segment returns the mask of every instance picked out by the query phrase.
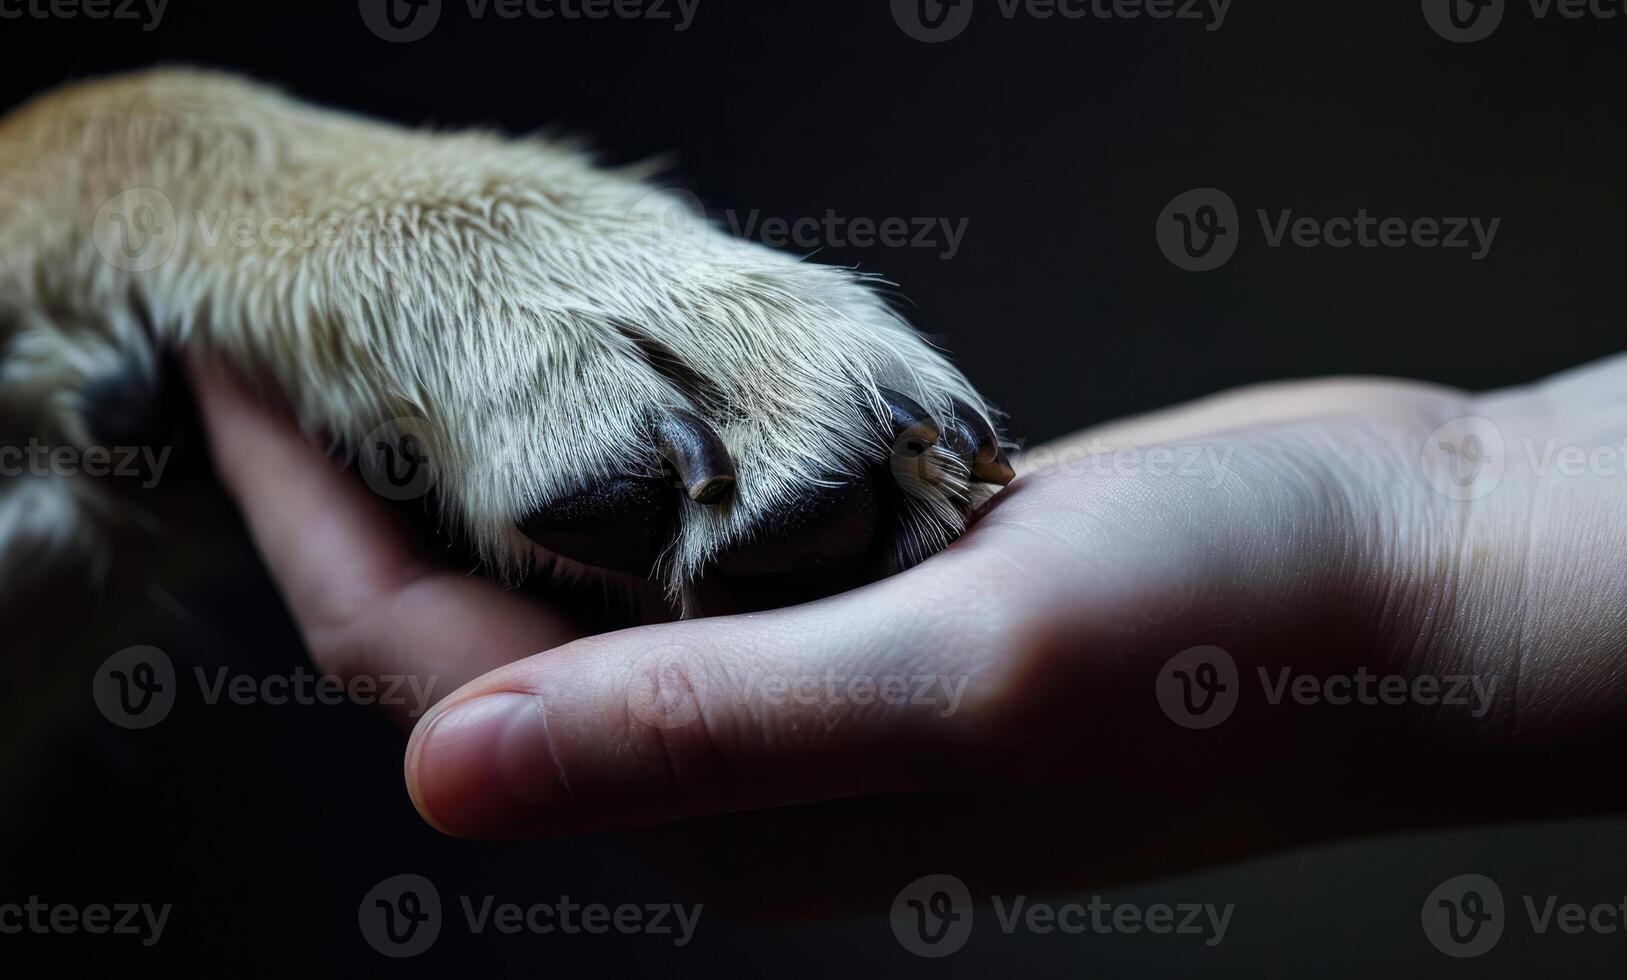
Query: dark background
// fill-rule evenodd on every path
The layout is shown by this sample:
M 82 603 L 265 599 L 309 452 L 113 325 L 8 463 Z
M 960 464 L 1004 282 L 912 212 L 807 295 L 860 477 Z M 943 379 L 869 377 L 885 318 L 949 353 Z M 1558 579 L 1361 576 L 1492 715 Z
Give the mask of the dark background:
M 161 62 L 219 65 L 278 82 L 303 97 L 408 122 L 583 134 L 610 163 L 672 154 L 675 179 L 717 209 L 775 217 L 967 218 L 965 243 L 950 262 L 935 249 L 825 246 L 817 258 L 882 274 L 1031 444 L 1116 416 L 1267 378 L 1350 373 L 1395 374 L 1478 388 L 1517 383 L 1621 349 L 1627 19 L 1539 20 L 1519 1 L 1491 39 L 1459 46 L 1432 34 L 1415 2 L 1335 4 L 1237 0 L 1218 32 L 1184 21 L 1001 18 L 995 0 L 979 0 L 965 34 L 932 46 L 909 38 L 881 0 L 700 0 L 695 23 L 680 34 L 667 22 L 475 18 L 455 0 L 423 41 L 391 45 L 369 33 L 353 1 L 264 4 L 171 0 L 155 31 L 125 20 L 0 18 L 0 107 L 66 80 Z M 675 887 L 620 840 L 494 845 L 447 841 L 419 823 L 400 784 L 400 734 L 362 708 L 212 708 L 184 703 L 157 729 L 126 734 L 103 721 L 84 692 L 97 662 L 123 646 L 156 643 L 180 665 L 230 663 L 250 673 L 288 673 L 304 656 L 227 503 L 193 483 L 183 533 L 121 557 L 115 580 L 94 600 L 67 591 L 7 624 L 19 683 L 1 695 L 0 900 L 176 902 L 169 932 L 152 951 L 109 937 L 0 938 L 0 957 L 27 944 L 55 960 L 228 967 L 240 972 L 465 970 L 477 976 L 669 970 L 756 975 L 985 973 L 996 968 L 1090 976 L 1225 975 L 1618 975 L 1627 958 L 1627 936 L 1532 936 L 1516 922 L 1493 954 L 1458 963 L 1429 948 L 1417 924 L 1420 899 L 1443 878 L 1472 870 L 1498 879 L 1510 899 L 1525 891 L 1596 903 L 1627 894 L 1626 821 L 1598 819 L 1337 844 L 1181 878 L 1106 889 L 1114 900 L 1237 902 L 1231 935 L 1220 947 L 1142 936 L 1003 936 L 984 921 L 965 950 L 945 961 L 916 960 L 893 941 L 885 901 L 832 918 L 770 926 L 707 914 L 692 946 L 676 951 L 649 937 L 470 938 L 451 928 L 428 955 L 402 963 L 378 958 L 356 930 L 357 902 L 380 879 L 409 870 L 435 879 L 444 898 L 467 892 L 518 901 L 668 901 Z M 1254 209 L 1318 216 L 1499 216 L 1497 241 L 1482 262 L 1462 250 L 1267 248 Z M 1156 247 L 1154 220 L 1176 194 L 1205 185 L 1225 189 L 1242 211 L 1243 243 L 1229 265 L 1204 275 L 1177 270 Z M 956 870 L 951 854 L 919 874 Z

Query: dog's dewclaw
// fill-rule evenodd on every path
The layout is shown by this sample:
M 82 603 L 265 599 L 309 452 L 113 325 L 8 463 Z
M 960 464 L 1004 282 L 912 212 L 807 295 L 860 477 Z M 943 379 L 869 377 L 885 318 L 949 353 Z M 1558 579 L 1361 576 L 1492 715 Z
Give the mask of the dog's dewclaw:
M 676 471 L 690 499 L 705 506 L 725 503 L 733 494 L 736 482 L 735 466 L 727 448 L 714 429 L 697 415 L 683 410 L 674 410 L 663 417 L 656 427 L 655 444 L 658 452 Z

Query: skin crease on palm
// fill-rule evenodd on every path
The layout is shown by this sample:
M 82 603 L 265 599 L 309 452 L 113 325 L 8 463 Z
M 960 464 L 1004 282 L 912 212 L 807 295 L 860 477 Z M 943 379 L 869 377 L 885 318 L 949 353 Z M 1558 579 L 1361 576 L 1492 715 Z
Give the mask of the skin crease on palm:
M 770 827 L 775 808 L 849 798 L 897 800 L 935 793 L 1022 800 L 1085 794 L 1098 815 L 1127 824 L 1200 806 L 1218 793 L 1292 803 L 1294 826 L 1242 834 L 1224 853 L 1356 830 L 1587 809 L 1601 802 L 1557 774 L 1529 793 L 1518 779 L 1557 773 L 1555 760 L 1612 759 L 1627 716 L 1627 460 L 1627 355 L 1523 386 L 1478 396 L 1415 382 L 1349 379 L 1258 386 L 1082 433 L 1018 461 L 1019 478 L 954 546 L 904 574 L 828 600 L 774 612 L 646 626 L 601 636 L 577 637 L 568 616 L 471 576 L 436 570 L 413 555 L 379 504 L 275 413 L 257 405 L 217 368 L 195 363 L 192 371 L 216 461 L 321 668 L 342 675 L 432 673 L 451 694 L 416 723 L 405 757 L 408 792 L 427 821 L 454 836 L 517 837 L 647 826 L 711 814 L 756 814 Z M 1356 673 L 1495 677 L 1495 694 L 1485 707 L 1268 704 L 1254 676 L 1283 667 L 1319 677 Z M 1173 725 L 1152 693 L 1170 656 L 1199 645 L 1219 645 L 1236 660 L 1245 695 L 1230 722 L 1206 732 Z M 1442 423 L 1467 416 L 1490 418 L 1506 440 L 1506 471 L 1493 492 L 1473 501 L 1452 500 L 1424 478 L 1419 454 Z M 1210 446 L 1224 467 L 1193 478 L 1048 463 L 1070 446 Z M 942 677 L 962 686 L 958 702 L 883 704 L 819 696 L 828 677 Z M 1532 469 L 1554 446 L 1617 447 L 1584 474 Z M 807 697 L 761 697 L 778 680 L 819 679 Z

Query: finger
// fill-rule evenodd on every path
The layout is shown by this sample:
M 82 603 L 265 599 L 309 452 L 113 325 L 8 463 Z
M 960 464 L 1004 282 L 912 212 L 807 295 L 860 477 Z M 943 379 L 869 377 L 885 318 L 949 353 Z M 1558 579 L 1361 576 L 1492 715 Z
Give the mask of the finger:
M 441 697 L 473 677 L 523 656 L 569 641 L 579 634 L 564 617 L 476 578 L 437 569 L 415 553 L 397 522 L 380 503 L 309 442 L 288 417 L 259 403 L 219 365 L 194 362 L 189 366 L 216 469 L 224 485 L 237 500 L 254 539 L 319 665 L 345 675 L 408 675 Z
M 1049 454 L 1079 450 L 1102 451 L 1106 449 L 1197 439 L 1247 428 L 1282 424 L 1335 415 L 1361 416 L 1373 419 L 1414 417 L 1421 409 L 1456 404 L 1466 396 L 1459 390 L 1431 384 L 1383 378 L 1340 378 L 1263 384 L 1225 392 L 1179 406 L 1105 423 L 1054 441 L 1013 461 L 1018 474 L 1030 472 Z
M 947 553 L 910 573 L 836 598 L 774 613 L 690 621 L 586 639 L 495 671 L 454 694 L 416 728 L 406 759 L 406 781 L 421 814 L 444 832 L 467 837 L 522 836 L 652 824 L 703 814 L 849 796 L 961 786 L 958 746 L 977 728 L 982 699 L 995 684 L 985 655 L 1004 630 L 997 604 L 958 594 L 985 580 L 971 555 Z

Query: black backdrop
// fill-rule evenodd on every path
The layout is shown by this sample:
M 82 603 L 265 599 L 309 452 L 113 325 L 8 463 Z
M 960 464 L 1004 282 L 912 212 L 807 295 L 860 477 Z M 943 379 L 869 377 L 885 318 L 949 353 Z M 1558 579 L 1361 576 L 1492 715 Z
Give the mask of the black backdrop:
M 1619 350 L 1627 186 L 1623 183 L 1627 17 L 1569 19 L 1512 1 L 1492 37 L 1459 45 L 1433 32 L 1416 1 L 1339 4 L 1237 0 L 1217 30 L 1185 20 L 1003 16 L 1000 0 L 974 0 L 963 34 L 931 45 L 910 37 L 886 2 L 700 0 L 686 31 L 672 21 L 475 16 L 467 0 L 447 0 L 431 33 L 408 44 L 380 40 L 352 0 L 265 4 L 170 0 L 152 31 L 137 20 L 66 18 L 0 1 L 0 107 L 64 80 L 165 61 L 233 67 L 313 99 L 405 121 L 580 133 L 611 163 L 671 154 L 674 177 L 727 219 L 935 219 L 965 228 L 957 250 L 820 240 L 816 258 L 880 273 L 896 284 L 914 322 L 946 345 L 1030 444 L 1106 419 L 1262 379 L 1335 373 L 1391 373 L 1477 388 L 1515 383 Z M 33 893 L 177 902 L 169 937 L 152 951 L 51 937 L 42 952 L 143 962 L 230 963 L 247 973 L 300 961 L 319 969 L 459 969 L 509 975 L 641 968 L 822 975 L 838 970 L 978 973 L 1010 961 L 1032 969 L 1137 976 L 1168 971 L 1370 973 L 1518 975 L 1546 962 L 1601 976 L 1627 962 L 1619 937 L 1514 937 L 1482 961 L 1450 962 L 1422 942 L 1415 900 L 1443 877 L 1471 869 L 1602 900 L 1627 890 L 1620 821 L 1546 825 L 1334 847 L 1115 893 L 1152 901 L 1216 895 L 1241 904 L 1233 938 L 1215 949 L 1112 938 L 978 936 L 954 959 L 919 961 L 895 945 L 883 907 L 827 922 L 772 928 L 711 921 L 687 950 L 641 940 L 444 938 L 423 958 L 389 965 L 362 943 L 354 919 L 361 894 L 386 875 L 416 870 L 458 890 L 529 901 L 567 894 L 610 901 L 657 901 L 670 887 L 613 841 L 504 846 L 446 842 L 416 823 L 399 785 L 400 736 L 358 709 L 187 710 L 144 739 L 108 732 L 82 691 L 98 659 L 143 637 L 187 658 L 288 671 L 301 654 L 228 509 L 216 498 L 191 515 L 208 543 L 146 556 L 167 571 L 167 588 L 63 602 L 65 613 L 11 627 L 22 661 L 42 666 L 11 694 L 0 899 Z M 1477 261 L 1471 249 L 1270 247 L 1257 215 L 1499 218 L 1491 250 Z M 1185 272 L 1160 252 L 1154 225 L 1173 197 L 1200 186 L 1225 190 L 1239 210 L 1237 254 L 1215 272 Z

